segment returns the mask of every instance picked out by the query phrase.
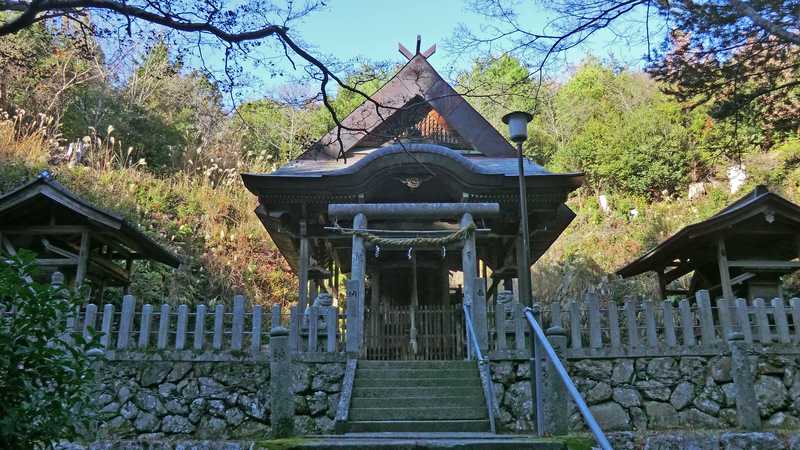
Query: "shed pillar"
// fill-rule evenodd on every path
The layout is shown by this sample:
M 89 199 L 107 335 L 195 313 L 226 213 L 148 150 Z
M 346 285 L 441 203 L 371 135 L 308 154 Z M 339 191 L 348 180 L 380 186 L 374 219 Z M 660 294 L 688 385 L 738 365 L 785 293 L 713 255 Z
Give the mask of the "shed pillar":
M 735 300 L 733 295 L 726 247 L 724 238 L 720 237 L 717 241 L 717 258 L 720 277 L 720 281 L 723 297 L 730 301 L 734 301 Z
M 81 235 L 81 239 L 80 246 L 77 269 L 74 283 L 76 289 L 79 289 L 82 285 L 87 275 L 88 270 L 90 247 L 90 235 L 88 231 L 84 231 Z

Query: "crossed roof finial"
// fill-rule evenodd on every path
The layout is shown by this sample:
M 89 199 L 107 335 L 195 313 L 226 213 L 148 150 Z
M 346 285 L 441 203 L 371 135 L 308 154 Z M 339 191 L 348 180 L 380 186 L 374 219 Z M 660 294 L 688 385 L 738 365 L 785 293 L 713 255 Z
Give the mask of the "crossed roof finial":
M 416 43 L 416 53 L 412 54 L 407 48 L 400 43 L 398 44 L 400 53 L 403 54 L 409 61 L 417 55 L 421 55 L 425 60 L 435 53 L 436 49 L 436 45 L 434 44 L 424 52 L 420 52 L 421 48 L 421 36 L 417 34 Z

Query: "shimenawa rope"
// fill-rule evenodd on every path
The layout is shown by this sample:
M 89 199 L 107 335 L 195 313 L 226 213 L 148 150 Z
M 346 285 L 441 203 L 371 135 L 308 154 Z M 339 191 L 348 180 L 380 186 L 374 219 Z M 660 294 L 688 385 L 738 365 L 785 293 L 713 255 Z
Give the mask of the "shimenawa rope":
M 476 226 L 473 222 L 455 232 L 448 235 L 436 238 L 419 237 L 411 238 L 391 238 L 378 236 L 363 230 L 346 230 L 340 227 L 336 227 L 338 231 L 344 234 L 353 235 L 360 237 L 371 243 L 384 247 L 403 247 L 426 246 L 440 246 L 466 239 L 471 234 L 476 230 Z

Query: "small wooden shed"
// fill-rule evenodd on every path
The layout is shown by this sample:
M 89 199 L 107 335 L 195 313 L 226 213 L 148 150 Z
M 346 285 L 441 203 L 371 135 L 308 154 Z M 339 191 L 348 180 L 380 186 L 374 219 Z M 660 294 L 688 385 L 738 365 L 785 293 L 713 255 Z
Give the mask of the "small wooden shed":
M 96 290 L 101 292 L 106 287 L 129 287 L 133 261 L 144 259 L 157 261 L 175 268 L 181 263 L 178 257 L 148 237 L 118 214 L 100 208 L 79 197 L 52 178 L 51 174 L 45 171 L 32 181 L 0 196 L 0 255 L 14 256 L 18 249 L 27 249 L 36 253 L 38 266 L 47 271 L 61 271 L 70 285 L 78 288 L 88 280 Z
M 781 277 L 800 269 L 800 206 L 770 191 L 764 186 L 758 186 L 751 192 L 704 221 L 687 226 L 642 256 L 618 270 L 618 274 L 626 278 L 652 271 L 657 274 L 662 297 L 669 295 L 693 296 L 698 290 L 709 290 L 712 294 L 730 299 L 737 298 L 766 298 L 781 297 Z M 691 275 L 689 289 L 673 289 L 669 287 L 673 281 Z

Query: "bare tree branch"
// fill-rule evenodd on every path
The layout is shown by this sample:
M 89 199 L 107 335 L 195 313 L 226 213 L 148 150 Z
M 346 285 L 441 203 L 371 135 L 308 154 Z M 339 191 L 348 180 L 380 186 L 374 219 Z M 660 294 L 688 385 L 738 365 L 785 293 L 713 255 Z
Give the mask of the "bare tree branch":
M 740 0 L 731 0 L 731 3 L 737 12 L 753 21 L 756 25 L 765 31 L 795 45 L 800 45 L 800 34 L 794 33 L 791 32 L 777 23 L 769 20 L 761 15 L 749 4 Z

